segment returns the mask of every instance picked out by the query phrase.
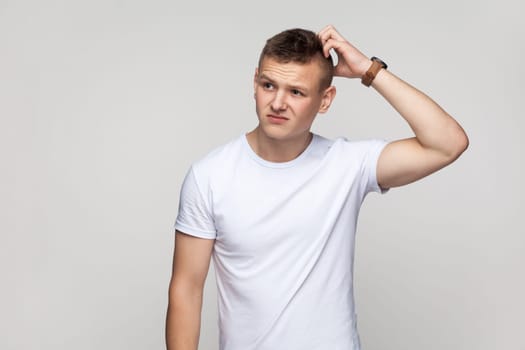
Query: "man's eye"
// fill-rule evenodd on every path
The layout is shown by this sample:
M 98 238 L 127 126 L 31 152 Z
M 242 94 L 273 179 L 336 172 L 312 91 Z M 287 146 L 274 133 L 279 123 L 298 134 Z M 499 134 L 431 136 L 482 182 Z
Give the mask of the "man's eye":
M 291 91 L 293 95 L 301 96 L 303 95 L 302 92 L 296 89 L 294 89 Z
M 265 82 L 264 84 L 263 82 L 263 86 L 265 89 L 269 89 L 273 88 L 273 85 L 271 83 L 267 82 Z

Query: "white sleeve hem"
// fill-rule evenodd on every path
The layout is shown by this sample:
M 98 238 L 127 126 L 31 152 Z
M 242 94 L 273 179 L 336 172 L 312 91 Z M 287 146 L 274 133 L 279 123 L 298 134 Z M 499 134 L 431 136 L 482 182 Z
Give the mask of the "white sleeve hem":
M 378 146 L 374 151 L 373 158 L 374 156 L 374 165 L 372 174 L 371 174 L 373 182 L 373 186 L 371 189 L 372 191 L 377 192 L 381 194 L 386 194 L 389 190 L 389 188 L 382 188 L 379 184 L 377 180 L 377 169 L 379 158 L 381 154 L 384 149 L 388 144 L 388 142 L 383 140 L 381 140 L 382 142 L 378 144 Z
M 175 222 L 175 229 L 183 233 L 200 238 L 209 239 L 215 239 L 216 237 L 216 232 L 210 231 L 205 231 L 197 229 L 194 228 L 183 224 L 179 222 Z

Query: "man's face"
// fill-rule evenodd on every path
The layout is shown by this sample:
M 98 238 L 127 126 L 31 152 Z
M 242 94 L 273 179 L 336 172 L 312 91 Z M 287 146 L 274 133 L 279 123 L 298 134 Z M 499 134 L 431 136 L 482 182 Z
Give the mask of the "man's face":
M 322 113 L 327 110 L 335 93 L 335 88 L 331 87 L 326 89 L 320 89 L 321 69 L 316 59 L 304 64 L 294 62 L 282 63 L 270 58 L 264 58 L 256 72 L 254 81 L 256 109 L 259 120 L 259 128 L 265 136 L 272 139 L 284 141 L 303 140 L 308 134 L 317 113 Z

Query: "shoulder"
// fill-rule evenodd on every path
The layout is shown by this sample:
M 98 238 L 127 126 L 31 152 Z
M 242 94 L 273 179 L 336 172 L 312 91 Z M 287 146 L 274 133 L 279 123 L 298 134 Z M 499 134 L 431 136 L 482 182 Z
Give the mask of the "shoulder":
M 224 177 L 228 177 L 228 172 L 235 168 L 235 164 L 237 164 L 239 159 L 245 152 L 243 140 L 244 134 L 226 143 L 216 147 L 206 154 L 206 155 L 192 163 L 190 169 L 198 184 L 204 188 L 209 182 L 211 178 Z
M 222 165 L 226 162 L 228 162 L 239 155 L 243 150 L 243 144 L 242 135 L 228 142 L 214 148 L 210 151 L 204 156 L 192 163 L 192 168 L 197 171 L 212 170 L 217 167 Z
M 334 152 L 339 153 L 343 153 L 347 155 L 366 157 L 368 155 L 374 155 L 379 154 L 388 143 L 386 140 L 380 139 L 370 139 L 354 140 L 350 140 L 345 137 L 337 137 L 333 142 L 332 148 Z

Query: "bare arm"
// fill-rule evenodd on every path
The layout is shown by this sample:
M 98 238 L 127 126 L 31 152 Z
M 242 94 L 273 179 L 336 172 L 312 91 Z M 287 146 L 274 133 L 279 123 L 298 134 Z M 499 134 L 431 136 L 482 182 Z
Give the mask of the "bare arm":
M 382 152 L 377 165 L 377 176 L 378 182 L 382 188 L 387 188 L 405 185 L 428 175 L 453 162 L 468 147 L 468 138 L 459 124 L 433 100 L 423 93 L 382 68 L 371 85 L 394 107 L 410 126 L 416 137 L 399 140 L 388 144 Z M 369 68 L 372 62 L 363 54 L 342 37 L 331 25 L 322 30 L 319 34 L 324 46 L 324 54 L 328 55 L 330 49 L 334 49 L 340 58 L 335 70 L 335 75 L 350 78 L 361 78 Z
M 177 231 L 176 236 L 173 263 L 173 270 L 169 290 L 169 301 L 166 324 L 166 344 L 168 350 L 197 350 L 198 346 L 200 331 L 202 300 L 204 283 L 208 272 L 210 259 L 214 244 L 214 240 L 194 237 Z
M 400 114 L 407 122 L 416 136 L 414 137 L 393 142 L 386 146 L 381 155 L 378 162 L 377 175 L 378 183 L 384 188 L 399 186 L 418 180 L 446 166 L 458 158 L 468 145 L 468 138 L 459 124 L 446 112 L 442 108 L 426 95 L 387 71 L 381 70 L 374 81 L 372 85 Z

